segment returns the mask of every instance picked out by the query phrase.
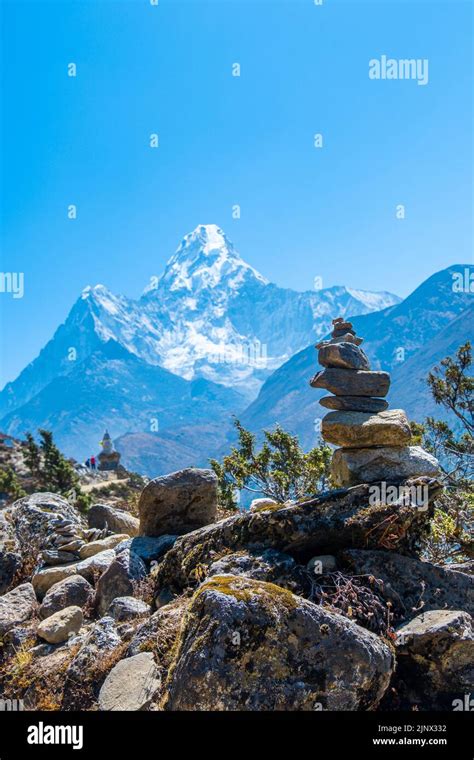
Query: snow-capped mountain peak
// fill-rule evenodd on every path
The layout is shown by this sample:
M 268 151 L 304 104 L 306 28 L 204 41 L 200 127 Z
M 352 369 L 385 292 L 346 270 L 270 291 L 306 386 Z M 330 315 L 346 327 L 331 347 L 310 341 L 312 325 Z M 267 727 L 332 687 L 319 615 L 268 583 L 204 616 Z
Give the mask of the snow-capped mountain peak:
M 195 293 L 222 285 L 232 290 L 237 289 L 241 283 L 250 278 L 258 281 L 263 284 L 268 284 L 267 280 L 255 269 L 245 262 L 240 256 L 221 228 L 214 224 L 201 224 L 185 236 L 177 250 L 168 262 L 160 281 L 168 291 L 175 291 L 186 290 Z M 151 291 L 150 286 L 146 292 Z

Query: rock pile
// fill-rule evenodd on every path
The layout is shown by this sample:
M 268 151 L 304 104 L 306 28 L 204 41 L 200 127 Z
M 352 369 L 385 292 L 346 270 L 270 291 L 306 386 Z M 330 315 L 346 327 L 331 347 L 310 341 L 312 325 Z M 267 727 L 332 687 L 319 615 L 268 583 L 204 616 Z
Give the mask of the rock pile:
M 400 482 L 410 477 L 421 476 L 435 477 L 439 472 L 439 465 L 436 459 L 419 446 L 411 446 L 411 429 L 405 413 L 402 409 L 389 410 L 385 398 L 391 385 L 389 372 L 371 370 L 368 357 L 360 346 L 364 340 L 357 336 L 351 323 L 340 317 L 333 320 L 332 339 L 317 344 L 319 363 L 325 368 L 314 376 L 310 382 L 311 387 L 326 389 L 335 395 L 324 396 L 320 401 L 321 406 L 332 410 L 322 420 L 322 435 L 325 440 L 340 447 L 335 451 L 332 462 L 332 475 L 335 485 L 343 487 L 378 481 Z

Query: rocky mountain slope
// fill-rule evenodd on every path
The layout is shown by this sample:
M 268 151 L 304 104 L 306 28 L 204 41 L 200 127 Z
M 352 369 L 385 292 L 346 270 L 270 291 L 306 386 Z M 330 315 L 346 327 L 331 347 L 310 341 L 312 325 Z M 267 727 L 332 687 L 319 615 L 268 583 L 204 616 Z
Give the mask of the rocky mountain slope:
M 355 317 L 351 320 L 357 333 L 364 336 L 363 348 L 370 360 L 372 368 L 392 371 L 392 384 L 388 396 L 391 406 L 405 408 L 410 417 L 419 421 L 428 413 L 443 419 L 442 410 L 434 404 L 423 381 L 435 364 L 467 340 L 472 332 L 472 293 L 453 291 L 453 274 L 465 270 L 464 266 L 456 265 L 433 275 L 402 302 L 376 313 Z M 318 401 L 325 391 L 309 388 L 309 380 L 316 368 L 317 356 L 313 344 L 298 353 L 276 371 L 264 384 L 257 398 L 241 415 L 242 423 L 257 433 L 263 428 L 272 428 L 278 422 L 286 429 L 298 435 L 304 447 L 314 445 L 319 433 L 318 424 L 324 413 Z
M 2 423 L 12 436 L 22 437 L 26 431 L 33 431 L 40 427 L 54 431 L 55 440 L 62 450 L 80 461 L 96 452 L 105 429 L 112 424 L 115 435 L 139 433 L 158 440 L 170 428 L 177 437 L 181 428 L 192 428 L 196 425 L 201 430 L 202 450 L 198 444 L 194 447 L 194 460 L 207 456 L 204 428 L 209 425 L 214 440 L 225 441 L 223 431 L 229 426 L 230 410 L 238 412 L 243 406 L 242 397 L 231 389 L 204 379 L 189 381 L 175 375 L 161 367 L 148 364 L 110 338 L 82 362 L 75 362 L 68 374 L 58 376 L 20 408 L 6 415 Z M 165 472 L 168 464 L 173 464 L 186 453 L 176 444 L 171 463 L 164 456 L 159 464 L 160 472 Z M 153 467 L 148 468 L 142 454 L 138 455 L 136 463 L 142 473 L 158 474 Z M 133 469 L 134 457 L 127 461 L 128 447 L 123 451 L 126 465 Z

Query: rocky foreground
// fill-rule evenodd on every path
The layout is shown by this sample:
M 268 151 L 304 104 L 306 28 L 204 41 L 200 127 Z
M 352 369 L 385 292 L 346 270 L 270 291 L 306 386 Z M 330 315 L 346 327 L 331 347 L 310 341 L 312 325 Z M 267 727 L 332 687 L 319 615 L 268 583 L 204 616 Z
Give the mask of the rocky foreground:
M 139 505 L 140 518 L 102 503 L 92 507 L 85 518 L 67 500 L 50 493 L 35 493 L 0 511 L 0 689 L 3 698 L 23 699 L 26 709 L 75 710 L 294 710 L 453 709 L 452 703 L 472 690 L 474 642 L 472 619 L 474 608 L 474 582 L 471 575 L 418 560 L 419 547 L 430 518 L 432 505 L 422 509 L 414 502 L 370 504 L 369 484 L 343 488 L 303 502 L 283 505 L 258 500 L 249 511 L 218 520 L 216 476 L 209 470 L 188 469 L 150 482 L 143 491 Z

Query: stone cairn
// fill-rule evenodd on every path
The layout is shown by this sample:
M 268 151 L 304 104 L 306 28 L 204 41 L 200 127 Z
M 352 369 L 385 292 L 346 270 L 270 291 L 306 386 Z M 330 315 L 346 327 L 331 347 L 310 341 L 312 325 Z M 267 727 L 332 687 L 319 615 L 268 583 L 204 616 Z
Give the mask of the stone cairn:
M 317 344 L 319 363 L 325 368 L 314 376 L 310 382 L 311 387 L 325 389 L 334 394 L 320 399 L 320 405 L 332 410 L 322 420 L 322 435 L 325 441 L 340 447 L 334 453 L 331 465 L 332 478 L 336 486 L 343 487 L 380 481 L 399 482 L 414 477 L 423 477 L 435 478 L 439 473 L 439 465 L 436 459 L 421 447 L 410 445 L 411 437 L 410 425 L 404 411 L 400 409 L 389 410 L 385 398 L 391 385 L 389 372 L 371 370 L 367 355 L 360 347 L 363 341 L 354 331 L 352 323 L 340 317 L 333 320 L 332 338 Z
M 75 561 L 81 559 L 81 551 L 86 543 L 100 540 L 106 537 L 109 532 L 107 529 L 83 529 L 81 525 L 69 519 L 59 516 L 51 522 L 51 530 L 44 544 L 41 554 L 41 558 L 44 565 L 52 565 L 67 564 Z

